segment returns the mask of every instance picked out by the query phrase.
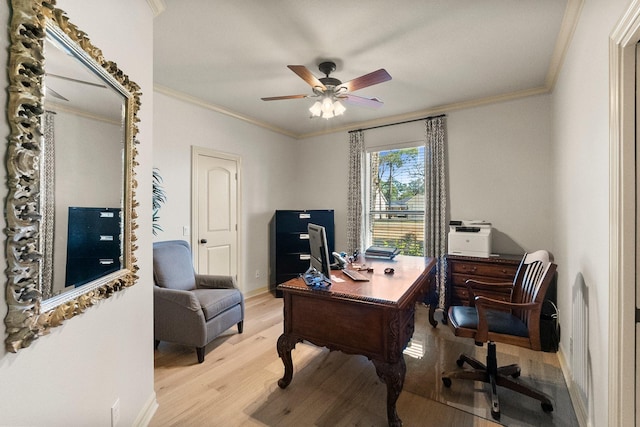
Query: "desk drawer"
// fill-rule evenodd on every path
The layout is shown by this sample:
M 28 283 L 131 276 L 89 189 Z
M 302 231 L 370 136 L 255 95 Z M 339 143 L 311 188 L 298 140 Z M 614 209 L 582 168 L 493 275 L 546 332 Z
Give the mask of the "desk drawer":
M 463 274 L 475 276 L 487 276 L 493 279 L 492 281 L 502 281 L 500 279 L 505 279 L 505 281 L 512 281 L 515 276 L 517 269 L 517 267 L 506 265 L 502 265 L 492 264 L 494 265 L 469 262 L 455 262 L 450 265 L 452 275 L 453 274 Z
M 509 280 L 492 277 L 486 277 L 478 276 L 467 274 L 451 274 L 451 283 L 453 286 L 457 286 L 462 288 L 466 288 L 466 281 L 471 279 L 483 282 L 492 283 L 511 283 L 513 279 Z
M 276 267 L 278 275 L 282 274 L 303 273 L 309 268 L 310 264 L 310 255 L 307 253 L 287 253 L 285 254 L 281 254 L 276 261 Z
M 453 286 L 452 290 L 451 301 L 451 305 L 468 305 L 469 298 L 469 294 L 466 287 Z M 497 292 L 485 291 L 479 291 L 474 295 L 479 296 L 484 296 L 489 298 L 498 300 L 503 301 L 510 301 L 510 293 Z
M 277 253 L 281 254 L 295 252 L 304 252 L 309 253 L 310 248 L 309 243 L 309 235 L 306 230 L 304 233 L 300 232 L 294 233 L 278 233 L 276 237 L 276 249 Z

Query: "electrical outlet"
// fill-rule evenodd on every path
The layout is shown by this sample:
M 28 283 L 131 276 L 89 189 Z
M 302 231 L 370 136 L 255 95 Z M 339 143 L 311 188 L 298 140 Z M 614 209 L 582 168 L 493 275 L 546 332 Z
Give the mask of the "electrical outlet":
M 257 278 L 255 279 L 260 278 L 260 272 L 261 271 L 257 270 L 255 272 L 255 278 Z
M 120 417 L 120 406 L 119 397 L 114 403 L 111 408 L 111 425 L 112 427 L 116 427 L 118 425 Z

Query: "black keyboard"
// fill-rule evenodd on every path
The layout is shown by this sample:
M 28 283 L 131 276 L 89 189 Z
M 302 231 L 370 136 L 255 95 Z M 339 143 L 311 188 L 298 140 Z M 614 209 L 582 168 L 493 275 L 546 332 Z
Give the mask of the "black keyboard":
M 356 281 L 369 281 L 369 278 L 355 270 L 343 269 L 342 272 L 353 280 Z

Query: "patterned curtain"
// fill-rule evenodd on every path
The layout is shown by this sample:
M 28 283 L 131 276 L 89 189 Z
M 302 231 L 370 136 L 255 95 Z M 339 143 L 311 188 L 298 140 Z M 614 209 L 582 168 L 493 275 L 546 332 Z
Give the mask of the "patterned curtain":
M 443 309 L 445 305 L 445 292 L 446 264 L 445 260 L 448 226 L 447 219 L 447 199 L 446 142 L 446 117 L 438 117 L 425 120 L 426 136 L 425 166 L 426 180 L 425 196 L 426 202 L 425 235 L 425 256 L 434 257 L 438 260 L 436 277 L 438 294 L 438 306 Z
M 54 197 L 55 169 L 54 165 L 55 161 L 54 112 L 46 111 L 44 115 L 44 138 L 42 152 L 41 187 L 41 208 L 42 212 L 41 227 L 40 244 L 43 255 L 42 261 L 41 288 L 44 300 L 52 296 L 53 282 L 53 260 L 55 202 Z
M 362 187 L 364 154 L 364 133 L 361 131 L 350 132 L 349 151 L 348 201 L 347 206 L 347 250 L 350 254 L 357 250 L 362 250 L 362 210 L 363 191 Z

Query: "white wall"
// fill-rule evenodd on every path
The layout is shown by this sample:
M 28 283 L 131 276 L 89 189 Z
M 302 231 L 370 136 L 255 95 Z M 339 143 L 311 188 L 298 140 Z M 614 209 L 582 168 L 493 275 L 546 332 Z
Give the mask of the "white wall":
M 154 167 L 159 168 L 168 200 L 159 213 L 160 219 L 159 223 L 163 230 L 155 237 L 156 241 L 176 239 L 190 240 L 190 236 L 183 236 L 183 226 L 191 226 L 191 147 L 195 146 L 240 156 L 241 160 L 242 214 L 240 229 L 242 252 L 240 256 L 241 267 L 239 285 L 243 293 L 247 294 L 268 288 L 269 268 L 269 223 L 276 209 L 291 209 L 299 207 L 296 198 L 298 193 L 297 158 L 297 146 L 299 142 L 282 135 L 157 92 L 154 98 Z M 260 278 L 254 277 L 257 270 Z
M 559 266 L 559 298 L 562 329 L 562 347 L 565 354 L 570 355 L 572 299 L 575 288 L 583 278 L 588 294 L 589 325 L 588 350 L 590 389 L 588 400 L 589 425 L 604 426 L 608 423 L 609 276 L 609 79 L 609 35 L 629 4 L 629 0 L 594 0 L 585 2 L 581 17 L 552 98 L 554 162 L 553 171 L 556 189 L 556 207 L 554 221 L 558 257 L 563 261 Z
M 549 96 L 538 96 L 519 100 L 447 113 L 450 195 L 449 208 L 452 219 L 482 219 L 492 222 L 494 227 L 493 252 L 499 253 L 518 254 L 543 248 L 553 251 L 554 242 L 552 228 L 553 193 L 551 163 Z M 299 197 L 302 206 L 310 208 L 332 208 L 336 210 L 336 248 L 346 247 L 346 215 L 348 155 L 348 134 L 340 133 L 310 138 L 302 141 L 300 159 L 314 159 L 310 165 L 301 161 L 298 176 L 303 189 Z M 424 123 L 421 121 L 365 131 L 365 144 L 370 148 L 396 143 L 424 141 Z
M 116 0 L 112 1 L 58 0 L 58 7 L 67 12 L 71 21 L 87 32 L 92 42 L 102 50 L 105 57 L 116 62 L 143 90 L 139 140 L 138 199 L 140 203 L 137 235 L 140 248 L 137 252 L 140 278 L 138 284 L 100 303 L 62 325 L 16 354 L 0 351 L 0 425 L 34 425 L 61 426 L 78 425 L 109 426 L 111 422 L 110 407 L 119 398 L 120 402 L 121 426 L 132 425 L 155 398 L 153 387 L 153 362 L 151 242 L 151 211 L 150 207 L 153 97 L 152 84 L 152 13 L 145 0 Z M 0 64 L 7 64 L 8 39 L 3 36 L 0 40 Z M 9 3 L 5 2 L 0 8 L 0 22 L 9 23 Z M 0 133 L 6 138 L 10 131 L 4 115 L 0 122 Z M 4 291 L 0 297 L 0 319 L 6 316 Z M 0 91 L 0 105 L 6 105 L 6 91 Z M 2 73 L 2 87 L 7 87 L 7 76 Z M 0 268 L 4 271 L 7 262 L 2 255 Z M 4 322 L 0 326 L 0 335 L 4 336 Z M 6 188 L 3 184 L 0 191 L 6 197 Z

